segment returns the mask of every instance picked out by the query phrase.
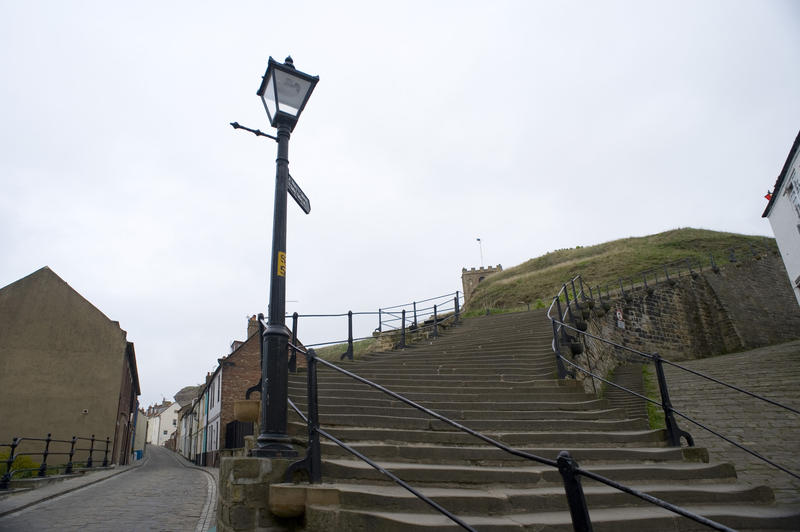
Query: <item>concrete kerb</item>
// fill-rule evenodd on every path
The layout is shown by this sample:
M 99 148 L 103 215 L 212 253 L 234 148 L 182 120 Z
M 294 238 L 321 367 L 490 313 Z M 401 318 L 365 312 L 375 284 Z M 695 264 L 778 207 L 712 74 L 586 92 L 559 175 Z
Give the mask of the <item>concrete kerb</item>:
M 129 465 L 116 467 L 102 471 L 88 471 L 81 476 L 57 482 L 32 490 L 16 494 L 12 493 L 0 500 L 0 517 L 15 513 L 35 505 L 84 488 L 137 468 L 145 464 L 149 459 L 149 454 L 145 458 Z

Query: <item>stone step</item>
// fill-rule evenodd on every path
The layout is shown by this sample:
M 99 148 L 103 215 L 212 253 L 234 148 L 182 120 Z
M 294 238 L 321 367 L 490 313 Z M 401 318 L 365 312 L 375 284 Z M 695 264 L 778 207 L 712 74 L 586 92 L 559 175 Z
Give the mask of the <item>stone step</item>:
M 530 431 L 534 432 L 551 431 L 567 428 L 577 432 L 586 431 L 606 431 L 645 430 L 648 426 L 647 420 L 639 419 L 569 420 L 557 419 L 543 420 L 519 419 L 473 419 L 464 424 L 471 429 L 479 432 L 498 431 Z M 394 415 L 319 414 L 320 425 L 325 427 L 344 426 L 442 431 L 443 430 L 452 430 L 452 426 L 442 421 L 429 417 L 402 417 Z M 292 417 L 297 415 L 292 411 Z
M 357 370 L 358 373 L 370 373 L 373 368 L 377 368 L 380 372 L 384 373 L 395 370 L 408 371 L 440 372 L 445 370 L 451 372 L 459 371 L 468 374 L 478 372 L 482 374 L 506 374 L 514 372 L 531 373 L 540 373 L 553 368 L 554 364 L 552 361 L 522 360 L 505 361 L 500 355 L 493 357 L 488 357 L 482 360 L 469 360 L 462 362 L 456 359 L 448 359 L 425 361 L 393 361 L 373 366 L 359 365 L 355 363 L 337 363 L 341 367 L 349 371 Z
M 486 466 L 472 466 L 441 464 L 422 464 L 402 462 L 380 462 L 381 466 L 412 485 L 423 484 L 442 486 L 458 486 L 490 485 L 528 487 L 547 485 L 560 485 L 564 482 L 557 468 L 526 461 L 528 465 L 517 465 L 513 468 Z M 659 463 L 633 464 L 623 463 L 594 466 L 590 471 L 610 479 L 629 485 L 639 482 L 695 482 L 700 481 L 733 482 L 736 477 L 735 468 L 729 463 L 712 464 L 689 462 L 663 464 Z M 386 477 L 363 461 L 356 460 L 324 458 L 322 467 L 326 478 L 350 481 L 354 480 L 381 483 L 390 482 Z M 594 480 L 583 478 L 582 482 L 585 486 L 597 484 Z
M 561 381 L 550 378 L 550 374 L 536 375 L 522 375 L 515 373 L 500 374 L 496 376 L 480 375 L 468 375 L 440 374 L 432 372 L 416 375 L 399 375 L 395 372 L 358 372 L 359 376 L 376 382 L 384 386 L 403 385 L 412 384 L 418 386 L 452 386 L 460 388 L 474 386 L 512 386 L 551 387 L 580 389 L 580 384 L 575 381 Z M 352 377 L 338 373 L 334 374 L 328 372 L 324 374 L 318 374 L 318 385 L 339 384 L 347 384 L 351 386 L 356 382 Z M 289 386 L 306 386 L 306 373 L 291 376 L 289 380 Z
M 550 391 L 539 391 L 533 390 L 522 392 L 513 392 L 497 391 L 490 393 L 458 393 L 453 391 L 441 392 L 411 391 L 400 394 L 415 402 L 455 402 L 459 401 L 470 402 L 490 401 L 503 402 L 529 402 L 533 401 L 556 402 L 583 402 L 588 400 L 592 397 L 577 390 L 561 389 L 554 389 Z M 319 389 L 319 402 L 332 401 L 339 404 L 346 403 L 348 399 L 366 399 L 380 396 L 389 397 L 381 391 L 362 385 L 362 389 L 340 390 L 333 390 Z M 292 387 L 289 392 L 290 397 L 300 396 L 306 393 L 305 387 Z
M 537 488 L 517 488 L 495 487 L 490 489 L 462 488 L 455 487 L 445 488 L 421 486 L 418 491 L 459 517 L 537 512 L 569 511 L 563 485 Z M 312 486 L 299 486 L 291 484 L 278 484 L 271 488 L 270 495 L 285 500 L 299 497 L 321 502 L 324 497 L 342 508 L 392 512 L 412 512 L 424 514 L 431 513 L 427 503 L 399 485 L 392 484 L 367 486 L 344 483 L 333 484 L 328 483 Z M 763 486 L 741 486 L 733 484 L 708 484 L 689 486 L 647 483 L 636 485 L 637 490 L 676 505 L 761 503 L 768 504 L 773 501 L 771 489 Z M 584 493 L 591 514 L 603 508 L 622 506 L 649 507 L 647 502 L 605 485 L 585 487 Z
M 527 431 L 513 432 L 485 432 L 484 435 L 507 445 L 514 447 L 529 445 L 542 445 L 565 448 L 578 446 L 585 447 L 607 447 L 611 446 L 634 447 L 665 447 L 665 433 L 663 429 L 653 430 L 598 432 L 573 432 L 569 431 L 531 432 Z M 410 430 L 368 427 L 342 427 L 330 428 L 331 434 L 346 442 L 366 441 L 377 442 L 394 442 L 410 444 L 425 443 L 445 445 L 473 445 L 480 440 L 470 434 L 459 431 L 446 431 Z M 307 434 L 307 425 L 301 422 L 289 422 L 288 427 L 289 435 L 305 438 Z
M 511 467 L 528 461 L 488 444 L 463 446 L 423 444 L 393 444 L 381 442 L 353 442 L 349 446 L 374 460 L 405 461 L 412 461 L 416 463 L 457 463 L 479 465 L 506 464 Z M 704 448 L 646 447 L 639 448 L 609 447 L 588 448 L 584 447 L 567 448 L 561 447 L 540 447 L 522 446 L 515 449 L 549 459 L 555 460 L 561 451 L 566 450 L 582 465 L 606 462 L 670 462 L 684 460 L 698 462 L 708 462 L 708 452 Z M 321 443 L 323 457 L 351 457 L 348 451 L 336 444 L 323 439 Z
M 310 532 L 334 530 L 379 530 L 383 532 L 437 531 L 448 532 L 463 531 L 462 527 L 442 515 L 415 513 L 364 511 L 309 505 L 306 510 L 306 529 Z M 663 509 L 652 506 L 646 507 L 631 507 L 600 509 L 591 512 L 593 529 L 598 532 L 617 532 L 621 530 L 646 530 L 650 532 L 707 531 L 708 527 L 694 522 Z M 740 504 L 736 505 L 716 505 L 686 506 L 687 510 L 716 521 L 737 530 L 795 530 L 799 517 L 796 511 L 766 506 Z M 573 527 L 569 512 L 533 512 L 494 516 L 467 516 L 464 521 L 481 532 L 498 532 L 532 530 L 547 532 L 573 532 Z
M 443 383 L 432 380 L 422 380 L 418 381 L 404 380 L 392 383 L 381 379 L 375 379 L 374 382 L 388 388 L 397 393 L 424 391 L 430 393 L 449 393 L 455 391 L 459 393 L 463 391 L 474 394 L 515 393 L 524 394 L 532 392 L 550 392 L 556 390 L 560 392 L 565 391 L 583 393 L 580 389 L 573 386 L 569 387 L 561 386 L 554 380 L 540 380 L 529 383 L 497 382 L 485 382 L 479 383 L 464 382 L 460 383 L 456 382 Z M 346 391 L 356 390 L 364 385 L 352 380 L 348 382 L 330 382 L 323 378 L 319 378 L 317 387 L 319 391 Z M 289 381 L 289 390 L 301 390 L 306 388 L 306 382 Z
M 362 372 L 368 372 L 374 369 L 384 371 L 388 368 L 415 369 L 430 369 L 440 367 L 477 367 L 483 370 L 490 370 L 495 369 L 506 373 L 512 368 L 516 371 L 520 371 L 526 368 L 538 368 L 539 370 L 553 366 L 554 358 L 552 352 L 546 355 L 530 354 L 516 354 L 511 356 L 507 354 L 490 354 L 484 353 L 471 355 L 463 353 L 434 357 L 429 355 L 422 357 L 408 358 L 410 357 L 394 358 L 372 362 L 361 359 L 352 362 L 339 361 L 341 366 L 345 368 L 357 368 Z
M 511 419 L 562 420 L 566 419 L 577 420 L 614 419 L 628 419 L 624 410 L 620 409 L 592 410 L 507 410 L 499 411 L 494 409 L 490 410 L 454 410 L 444 409 L 434 411 L 439 414 L 456 421 L 463 420 L 498 419 Z M 323 404 L 319 406 L 319 412 L 321 416 L 334 414 L 345 415 L 398 415 L 404 417 L 413 417 L 430 418 L 430 415 L 403 404 L 396 404 L 389 406 L 342 405 Z M 306 409 L 302 407 L 303 412 L 306 413 Z
M 608 401 L 597 399 L 573 402 L 569 401 L 495 401 L 491 403 L 491 409 L 498 412 L 509 411 L 536 411 L 547 410 L 569 412 L 587 410 L 603 411 L 608 409 Z M 338 405 L 392 408 L 400 407 L 401 403 L 385 394 L 377 394 L 373 397 L 356 398 L 343 396 L 334 401 L 319 402 L 320 406 L 330 406 L 334 408 Z M 487 403 L 482 401 L 425 401 L 420 404 L 435 411 L 446 410 L 483 410 L 487 409 Z M 307 412 L 307 400 L 305 391 L 295 391 L 289 395 L 293 401 L 303 412 Z

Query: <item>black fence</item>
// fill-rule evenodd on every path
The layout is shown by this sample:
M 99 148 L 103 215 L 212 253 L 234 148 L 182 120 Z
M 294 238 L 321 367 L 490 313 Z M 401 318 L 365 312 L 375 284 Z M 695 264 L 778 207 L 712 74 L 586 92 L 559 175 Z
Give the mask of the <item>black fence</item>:
M 225 448 L 228 449 L 243 448 L 245 445 L 245 436 L 254 435 L 254 422 L 231 421 L 226 425 L 225 440 Z
M 463 296 L 457 291 L 452 293 L 398 305 L 380 308 L 376 311 L 349 312 L 334 314 L 301 314 L 295 313 L 286 317 L 292 319 L 292 345 L 298 345 L 298 332 L 301 320 L 347 318 L 347 338 L 343 339 L 309 344 L 304 347 L 320 347 L 339 344 L 346 345 L 345 351 L 341 354 L 340 359 L 353 359 L 353 344 L 358 341 L 371 339 L 382 334 L 396 331 L 399 335 L 398 341 L 394 348 L 406 348 L 407 334 L 428 332 L 434 338 L 439 336 L 439 327 L 444 324 L 455 323 L 460 319 Z M 377 326 L 369 336 L 354 337 L 354 317 L 373 316 L 377 317 Z M 296 368 L 297 350 L 292 347 L 289 365 L 291 372 Z
M 97 440 L 93 434 L 90 438 L 73 436 L 70 440 L 65 440 L 52 438 L 52 434 L 48 433 L 46 438 L 18 437 L 13 438 L 11 443 L 0 444 L 0 450 L 8 447 L 9 453 L 2 471 L 3 475 L 0 479 L 0 490 L 9 489 L 11 482 L 15 475 L 19 477 L 44 477 L 58 473 L 63 470 L 63 474 L 69 475 L 75 471 L 89 469 L 97 467 L 95 453 L 102 453 L 101 467 L 107 467 L 110 442 L 109 436 L 104 440 Z M 34 467 L 26 467 L 26 456 L 32 461 L 32 457 L 41 457 L 41 462 Z M 48 460 L 57 457 L 68 457 L 66 463 L 60 464 L 48 464 Z

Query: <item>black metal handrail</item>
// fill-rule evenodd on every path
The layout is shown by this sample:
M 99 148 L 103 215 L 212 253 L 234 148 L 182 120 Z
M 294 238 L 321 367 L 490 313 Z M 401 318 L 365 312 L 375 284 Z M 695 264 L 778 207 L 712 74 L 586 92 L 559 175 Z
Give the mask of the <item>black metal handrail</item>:
M 46 438 L 20 437 L 13 437 L 11 443 L 0 443 L 0 448 L 6 447 L 10 449 L 8 457 L 5 461 L 5 471 L 0 480 L 0 490 L 9 489 L 13 475 L 36 471 L 39 478 L 47 476 L 48 471 L 64 469 L 64 474 L 71 474 L 77 464 L 84 464 L 87 469 L 93 468 L 95 452 L 104 452 L 102 466 L 107 468 L 110 442 L 109 436 L 104 440 L 97 440 L 93 434 L 90 438 L 73 436 L 70 440 L 54 439 L 49 432 Z M 14 468 L 13 464 L 20 456 L 42 456 L 41 464 L 34 468 Z M 18 447 L 24 442 L 44 442 L 44 448 L 40 451 L 17 452 Z M 52 456 L 65 456 L 69 456 L 67 464 L 47 465 L 48 458 Z M 51 450 L 51 444 L 69 444 L 70 450 L 60 452 Z M 84 451 L 88 453 L 85 461 L 73 462 L 74 454 L 79 451 Z M 77 447 L 79 441 L 89 442 L 89 448 Z M 104 449 L 95 448 L 95 443 L 105 443 Z
M 800 479 L 800 475 L 786 468 L 764 456 L 736 442 L 692 418 L 677 410 L 673 409 L 672 413 L 705 430 L 766 463 L 796 478 Z M 642 399 L 654 405 L 661 406 L 661 403 L 638 393 L 625 387 L 619 385 L 591 372 L 569 360 L 564 357 L 565 362 L 580 371 L 597 379 L 606 384 Z M 779 404 L 777 406 L 785 406 Z
M 315 350 L 289 345 L 307 357 L 308 364 L 307 395 L 309 415 L 305 416 L 293 402 L 289 401 L 292 407 L 308 425 L 308 441 L 306 457 L 290 466 L 287 470 L 285 480 L 290 481 L 297 470 L 306 470 L 311 483 L 321 483 L 321 452 L 317 435 L 324 436 L 388 477 L 467 530 L 475 530 L 445 509 L 419 492 L 409 485 L 365 456 L 320 428 L 318 416 L 317 381 L 316 363 L 320 363 L 336 371 L 383 393 L 480 440 L 513 455 L 549 466 L 558 468 L 563 480 L 575 531 L 592 531 L 592 526 L 579 476 L 585 476 L 717 530 L 733 531 L 728 527 L 662 500 L 581 468 L 567 451 L 561 451 L 555 461 L 510 447 L 481 433 L 469 428 L 380 385 L 316 356 Z
M 571 305 L 567 285 L 564 284 L 558 294 L 554 297 L 547 314 L 553 324 L 554 337 L 552 344 L 559 369 L 559 378 L 566 378 L 568 373 L 564 367 L 564 362 L 587 375 L 599 380 L 652 403 L 661 405 L 664 414 L 668 440 L 673 445 L 680 446 L 680 438 L 685 437 L 690 446 L 694 444 L 692 436 L 679 428 L 675 420 L 676 415 L 701 428 L 770 465 L 800 480 L 800 475 L 747 447 L 736 442 L 672 407 L 663 364 L 667 364 L 749 396 L 798 414 L 800 411 L 772 400 L 662 358 L 656 353 L 648 354 L 614 342 L 587 332 L 585 323 L 581 324 L 573 316 L 571 320 L 579 326 L 573 326 L 565 321 L 568 316 L 572 316 Z M 573 344 L 575 339 L 565 331 L 569 330 L 583 337 L 588 337 L 654 362 L 662 401 L 658 403 L 626 388 L 618 386 L 597 375 L 590 369 L 583 368 L 568 359 L 561 354 L 559 342 L 559 332 L 564 341 Z M 575 293 L 575 280 L 582 288 L 583 282 L 580 275 L 571 280 L 570 284 L 573 288 L 573 303 L 584 293 L 581 287 L 581 294 Z M 562 312 L 560 305 L 562 291 L 565 296 L 567 309 Z M 551 315 L 554 308 L 558 309 L 557 319 Z

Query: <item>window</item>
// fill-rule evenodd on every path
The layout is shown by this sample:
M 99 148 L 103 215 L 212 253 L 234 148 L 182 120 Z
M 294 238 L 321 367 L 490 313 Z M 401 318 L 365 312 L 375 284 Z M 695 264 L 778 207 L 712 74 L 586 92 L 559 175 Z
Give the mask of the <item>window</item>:
M 784 193 L 788 197 L 794 208 L 798 216 L 800 217 L 800 176 L 797 171 L 793 169 L 789 179 L 789 182 Z
M 167 435 L 168 433 L 167 429 L 166 431 L 165 429 L 163 432 L 163 435 Z
M 172 420 L 172 425 L 175 426 L 177 425 L 177 420 L 175 419 Z

